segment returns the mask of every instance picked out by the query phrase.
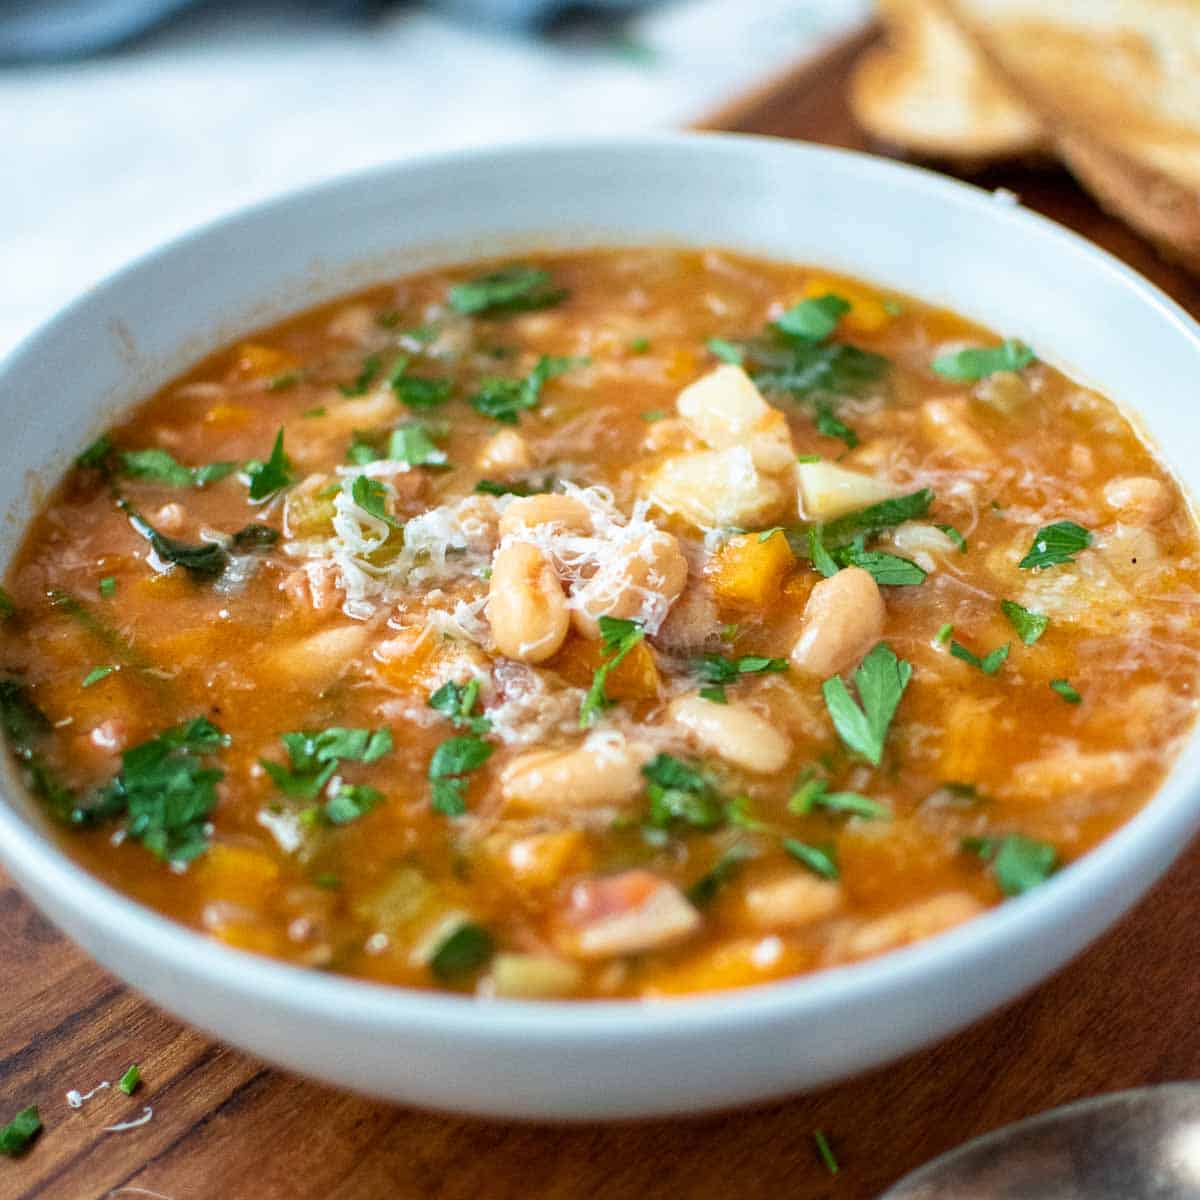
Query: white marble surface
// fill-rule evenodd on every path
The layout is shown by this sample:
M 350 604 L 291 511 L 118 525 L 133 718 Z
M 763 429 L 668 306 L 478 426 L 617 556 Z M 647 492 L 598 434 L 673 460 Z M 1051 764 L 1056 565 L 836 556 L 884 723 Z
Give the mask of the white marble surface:
M 96 278 L 174 234 L 251 201 L 322 177 L 431 149 L 560 134 L 632 131 L 684 123 L 823 45 L 864 17 L 868 0 L 685 0 L 647 12 L 628 26 L 641 53 L 622 53 L 604 40 L 580 37 L 541 41 L 470 29 L 416 6 L 401 6 L 377 26 L 355 27 L 309 20 L 284 12 L 198 17 L 125 53 L 80 63 L 0 71 L 0 353 Z

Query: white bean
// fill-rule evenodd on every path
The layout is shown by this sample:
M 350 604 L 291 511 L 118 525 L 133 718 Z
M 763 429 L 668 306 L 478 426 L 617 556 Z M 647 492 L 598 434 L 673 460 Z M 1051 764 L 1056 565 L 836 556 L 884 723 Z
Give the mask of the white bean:
M 570 618 L 564 591 L 551 562 L 541 550 L 528 543 L 514 542 L 501 545 L 494 556 L 487 608 L 487 616 L 497 648 L 507 657 L 531 664 L 544 662 L 560 650 L 569 628 Z
M 791 752 L 791 741 L 765 718 L 743 705 L 732 703 L 722 704 L 708 701 L 696 694 L 676 699 L 669 707 L 670 717 L 687 732 L 689 739 L 701 748 L 744 770 L 760 774 L 774 773 L 784 766 Z
M 848 567 L 814 585 L 805 607 L 802 633 L 791 653 L 791 661 L 797 669 L 813 675 L 829 677 L 855 664 L 882 635 L 886 614 L 884 603 L 878 586 L 868 572 L 858 567 Z

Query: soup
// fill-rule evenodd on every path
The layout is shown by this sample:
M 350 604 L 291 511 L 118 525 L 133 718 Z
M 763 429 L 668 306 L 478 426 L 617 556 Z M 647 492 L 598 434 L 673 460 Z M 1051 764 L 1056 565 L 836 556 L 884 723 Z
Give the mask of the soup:
M 637 249 L 568 253 L 421 273 L 300 316 L 210 357 L 87 448 L 33 524 L 6 581 L 0 706 L 11 746 L 71 855 L 110 885 L 229 946 L 389 984 L 528 998 L 660 997 L 753 984 L 867 958 L 947 929 L 1038 885 L 1124 823 L 1153 794 L 1194 719 L 1200 571 L 1194 519 L 1176 484 L 1113 403 L 1040 362 L 1033 348 L 911 299 L 823 271 L 716 251 Z

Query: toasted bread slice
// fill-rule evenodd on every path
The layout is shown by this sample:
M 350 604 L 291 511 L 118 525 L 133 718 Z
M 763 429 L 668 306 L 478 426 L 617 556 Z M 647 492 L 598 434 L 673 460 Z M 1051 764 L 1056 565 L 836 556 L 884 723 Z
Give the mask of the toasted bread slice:
M 1195 0 L 1010 0 L 938 0 L 986 55 L 987 61 L 1043 120 L 1065 162 L 1102 203 L 1158 243 L 1166 253 L 1200 270 L 1200 4 Z
M 1040 121 L 983 62 L 972 44 L 932 0 L 880 0 L 879 6 L 888 30 L 889 44 L 866 53 L 859 62 L 851 82 L 850 101 L 856 120 L 873 135 L 918 154 L 969 164 L 982 164 L 994 159 L 1031 155 L 1044 146 Z

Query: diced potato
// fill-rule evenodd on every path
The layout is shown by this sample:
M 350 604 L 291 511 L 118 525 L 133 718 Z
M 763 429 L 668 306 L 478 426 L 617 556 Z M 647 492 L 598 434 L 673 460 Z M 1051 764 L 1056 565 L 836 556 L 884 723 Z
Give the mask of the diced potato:
M 296 368 L 299 364 L 293 356 L 285 351 L 261 343 L 243 342 L 234 349 L 232 367 L 236 376 L 243 379 L 257 379 L 275 376 Z
M 730 604 L 764 608 L 778 601 L 784 577 L 796 561 L 784 533 L 777 531 L 764 540 L 757 533 L 735 536 L 725 543 L 716 554 L 709 576 L 711 586 L 718 599 Z
M 788 426 L 782 414 L 767 404 L 743 368 L 725 363 L 692 383 L 678 395 L 677 404 L 679 413 L 704 443 L 715 449 L 747 447 L 756 468 L 769 473 L 785 470 L 795 457 Z
M 578 965 L 564 959 L 550 956 L 503 953 L 496 956 L 493 961 L 489 978 L 491 993 L 498 997 L 522 999 L 552 998 L 571 995 L 581 985 L 583 973 Z
M 261 903 L 263 892 L 278 880 L 280 872 L 278 864 L 265 852 L 249 847 L 225 843 L 215 843 L 193 868 L 198 885 L 204 893 L 216 900 L 237 903 L 252 908 Z
M 790 497 L 780 481 L 757 470 L 749 452 L 744 447 L 680 455 L 667 459 L 646 479 L 642 492 L 664 512 L 679 516 L 702 528 L 765 525 L 788 513 Z
M 354 903 L 353 908 L 355 917 L 362 921 L 371 923 L 375 929 L 387 933 L 397 933 L 422 914 L 432 903 L 435 897 L 434 889 L 421 871 L 412 866 L 399 866 L 374 890 Z
M 942 779 L 970 783 L 977 779 L 990 757 L 992 744 L 996 731 L 996 708 L 999 702 L 995 699 L 956 695 L 950 699 L 942 726 L 941 752 L 939 770 Z
M 503 858 L 503 868 L 519 890 L 547 891 L 558 885 L 567 874 L 584 868 L 586 846 L 583 831 L 573 829 L 527 836 L 509 843 Z
M 972 426 L 968 418 L 966 401 L 961 399 L 929 400 L 921 406 L 921 423 L 926 439 L 937 448 L 948 450 L 958 458 L 975 463 L 988 462 L 993 456 L 986 442 Z
M 816 278 L 807 282 L 801 294 L 801 299 L 817 298 L 831 293 L 839 296 L 850 303 L 852 309 L 841 318 L 839 324 L 847 331 L 861 333 L 872 333 L 880 331 L 891 322 L 892 316 L 879 297 L 866 289 L 823 278 Z
M 807 520 L 825 522 L 896 496 L 901 492 L 894 484 L 826 462 L 796 464 L 796 475 L 799 491 L 801 514 Z
M 606 681 L 606 693 L 610 699 L 625 701 L 650 700 L 657 698 L 660 691 L 660 676 L 653 652 L 645 642 L 640 642 L 629 651 L 618 665 L 609 672 Z M 590 688 L 595 671 L 612 655 L 605 651 L 600 641 L 573 635 L 549 664 L 575 687 Z

